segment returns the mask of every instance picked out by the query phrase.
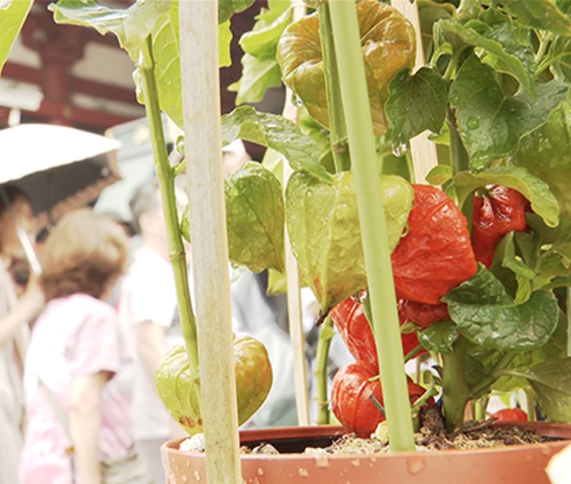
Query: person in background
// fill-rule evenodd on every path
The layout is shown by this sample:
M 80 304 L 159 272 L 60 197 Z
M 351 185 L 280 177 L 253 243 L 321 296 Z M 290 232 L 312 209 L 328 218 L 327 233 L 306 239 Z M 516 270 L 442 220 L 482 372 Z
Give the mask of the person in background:
M 121 373 L 128 367 L 130 359 L 115 310 L 103 300 L 124 268 L 127 254 L 127 241 L 123 230 L 108 218 L 95 214 L 88 208 L 64 215 L 49 236 L 40 256 L 43 268 L 39 283 L 48 303 L 34 326 L 25 365 L 25 388 L 28 421 L 21 463 L 21 476 L 24 484 L 101 484 L 107 475 L 119 472 L 122 484 L 146 484 L 151 482 L 133 448 L 130 385 L 122 384 Z
M 167 440 L 185 435 L 165 409 L 157 393 L 154 382 L 156 373 L 164 355 L 175 344 L 182 341 L 180 327 L 175 324 L 175 313 L 177 309 L 176 291 L 173 272 L 170 262 L 165 223 L 158 184 L 153 180 L 137 188 L 130 202 L 135 232 L 141 235 L 142 245 L 137 251 L 122 283 L 119 301 L 120 322 L 130 336 L 129 340 L 133 342 L 136 356 L 133 409 L 134 415 L 134 434 L 154 480 L 157 484 L 165 481 L 160 455 L 160 446 Z M 184 193 L 177 190 L 177 198 L 182 200 Z
M 17 300 L 15 285 L 9 271 L 17 261 L 24 257 L 23 248 L 18 237 L 14 217 L 33 241 L 35 237 L 32 210 L 29 198 L 20 190 L 12 186 L 5 186 L 4 189 L 11 206 L 6 205 L 0 196 L 0 484 L 15 484 L 19 483 L 18 472 L 18 463 L 23 442 L 22 433 L 22 426 L 24 418 L 23 371 L 23 364 L 29 333 L 28 323 L 38 314 L 43 306 L 43 295 L 34 280 L 28 284 L 21 297 Z

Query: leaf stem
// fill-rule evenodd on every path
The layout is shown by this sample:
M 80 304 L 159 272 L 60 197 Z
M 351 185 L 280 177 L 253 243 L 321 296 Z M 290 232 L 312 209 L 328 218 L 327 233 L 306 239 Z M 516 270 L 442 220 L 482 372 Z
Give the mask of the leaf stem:
M 329 351 L 334 333 L 333 326 L 333 322 L 330 316 L 327 316 L 321 328 L 316 353 L 316 365 L 314 373 L 316 377 L 318 414 L 317 421 L 318 425 L 330 424 L 330 419 L 328 392 L 328 359 Z
M 429 399 L 439 394 L 439 391 L 434 385 L 427 390 L 425 392 L 422 396 L 413 403 L 413 408 L 418 408 L 426 404 Z
M 154 65 L 151 36 L 148 36 L 143 46 L 143 61 L 139 66 L 142 75 L 143 95 L 151 136 L 152 147 L 155 163 L 155 168 L 163 203 L 163 211 L 166 224 L 169 252 L 169 257 L 174 273 L 182 331 L 186 344 L 189 360 L 191 376 L 198 375 L 198 351 L 196 322 L 190 298 L 187 263 L 178 216 L 174 185 L 175 173 L 169 162 L 163 128 L 163 123 L 160 108 L 158 102 L 158 91 L 154 74 Z
M 552 33 L 547 33 L 544 37 L 540 39 L 539 49 L 535 55 L 535 63 L 539 66 L 541 66 L 541 61 L 551 43 L 552 39 Z M 538 73 L 536 72 L 536 76 L 540 74 Z
M 464 417 L 465 408 L 470 396 L 470 392 L 466 380 L 466 361 L 468 346 L 468 342 L 465 337 L 460 336 L 453 345 L 451 354 L 442 354 L 444 371 L 443 374 L 443 400 L 446 428 L 450 432 L 462 429 Z
M 375 334 L 388 428 L 390 447 L 392 451 L 415 451 L 411 414 L 397 308 L 384 211 L 378 209 L 383 206 L 383 196 L 376 161 L 375 142 L 363 59 L 360 42 L 359 24 L 354 0 L 335 0 L 329 2 L 332 28 L 349 143 L 365 259 Z
M 405 362 L 407 362 L 417 356 L 417 355 L 423 351 L 424 347 L 420 344 L 414 348 L 407 353 L 404 357 Z
M 506 352 L 487 375 L 486 375 L 471 388 L 472 399 L 479 399 L 488 392 L 489 387 L 503 375 L 506 368 L 509 366 L 516 356 L 515 353 Z
M 325 81 L 330 129 L 330 141 L 336 172 L 346 171 L 350 170 L 350 161 L 347 140 L 347 133 L 340 88 L 338 67 L 334 50 L 334 41 L 332 32 L 330 11 L 328 2 L 322 1 L 318 8 L 319 24 Z
M 537 417 L 535 403 L 535 393 L 533 389 L 529 388 L 524 390 L 526 404 L 526 408 L 529 422 L 533 422 L 537 421 Z

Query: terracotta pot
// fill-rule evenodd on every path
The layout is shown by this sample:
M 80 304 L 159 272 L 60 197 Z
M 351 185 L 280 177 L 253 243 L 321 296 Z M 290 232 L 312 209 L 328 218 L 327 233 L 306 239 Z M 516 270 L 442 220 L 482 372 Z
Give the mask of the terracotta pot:
M 549 443 L 470 451 L 450 450 L 446 451 L 388 454 L 313 456 L 301 454 L 258 455 L 244 455 L 241 459 L 244 484 L 366 484 L 370 483 L 411 484 L 549 484 L 549 480 L 544 470 L 550 458 L 570 442 L 566 439 L 571 439 L 571 425 L 539 423 L 518 423 L 519 427 L 535 429 L 541 435 L 553 437 L 563 440 Z M 343 434 L 342 427 L 298 427 L 244 431 L 240 433 L 241 444 L 256 445 L 262 442 L 269 442 L 282 452 L 302 452 L 306 446 L 328 445 L 332 439 Z M 205 483 L 205 454 L 178 451 L 179 440 L 164 444 L 161 450 L 169 484 Z

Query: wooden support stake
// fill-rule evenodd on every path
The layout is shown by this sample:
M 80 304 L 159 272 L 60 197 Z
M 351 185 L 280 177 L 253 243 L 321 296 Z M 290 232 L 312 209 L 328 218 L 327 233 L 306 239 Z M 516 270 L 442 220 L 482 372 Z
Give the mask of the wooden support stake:
M 218 0 L 184 1 L 179 2 L 182 83 L 185 140 L 188 180 L 190 230 L 193 235 L 192 246 L 193 275 L 195 292 L 202 399 L 201 409 L 205 435 L 207 481 L 213 484 L 239 484 L 241 479 L 232 330 L 228 254 L 225 209 L 221 163 L 220 109 L 218 45 Z
M 287 287 L 287 298 L 290 336 L 292 346 L 293 358 L 296 405 L 299 426 L 310 426 L 309 407 L 309 400 L 305 346 L 305 336 L 303 327 L 300 288 L 299 268 L 292 251 L 290 240 L 286 227 L 285 234 L 285 252 Z M 297 123 L 298 110 L 291 101 L 292 91 L 287 87 L 283 112 L 283 116 Z M 301 0 L 292 0 L 293 16 L 293 22 L 305 15 L 305 6 Z M 283 187 L 284 191 L 292 171 L 290 165 L 284 159 L 283 166 Z
M 431 169 L 438 165 L 438 157 L 436 144 L 428 139 L 428 132 L 426 131 L 410 140 L 410 145 L 413 162 L 415 179 L 416 183 L 426 183 L 426 176 Z M 415 29 L 416 33 L 416 43 L 417 47 L 416 54 L 415 71 L 425 65 L 425 61 L 422 41 L 422 37 L 417 2 L 412 3 L 408 0 L 391 0 L 391 5 L 396 8 L 411 22 Z

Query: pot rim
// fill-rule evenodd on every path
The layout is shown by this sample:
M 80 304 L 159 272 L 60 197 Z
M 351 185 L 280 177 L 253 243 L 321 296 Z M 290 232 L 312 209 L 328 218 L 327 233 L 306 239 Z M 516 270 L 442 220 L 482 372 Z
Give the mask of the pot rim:
M 484 454 L 492 452 L 509 453 L 525 450 L 546 449 L 554 446 L 559 447 L 564 441 L 571 445 L 571 424 L 539 422 L 502 422 L 493 424 L 494 427 L 516 427 L 537 430 L 540 435 L 560 439 L 556 441 L 541 443 L 465 450 L 459 449 L 451 449 L 435 451 L 402 452 L 396 453 L 380 452 L 365 454 L 308 454 L 300 453 L 266 454 L 241 454 L 240 459 L 251 461 L 266 461 L 275 459 L 316 461 L 321 459 L 326 460 L 351 461 L 364 458 L 374 461 L 378 459 L 389 459 L 395 456 L 405 457 L 420 456 L 425 457 L 461 454 L 466 456 Z M 257 442 L 261 440 L 274 440 L 292 438 L 304 438 L 336 436 L 341 436 L 347 432 L 342 426 L 322 425 L 321 426 L 297 427 L 284 427 L 244 430 L 240 431 L 240 445 L 250 442 Z M 170 454 L 177 454 L 191 456 L 198 459 L 205 459 L 205 452 L 198 452 L 182 451 L 177 448 L 186 438 L 165 442 L 161 447 Z

